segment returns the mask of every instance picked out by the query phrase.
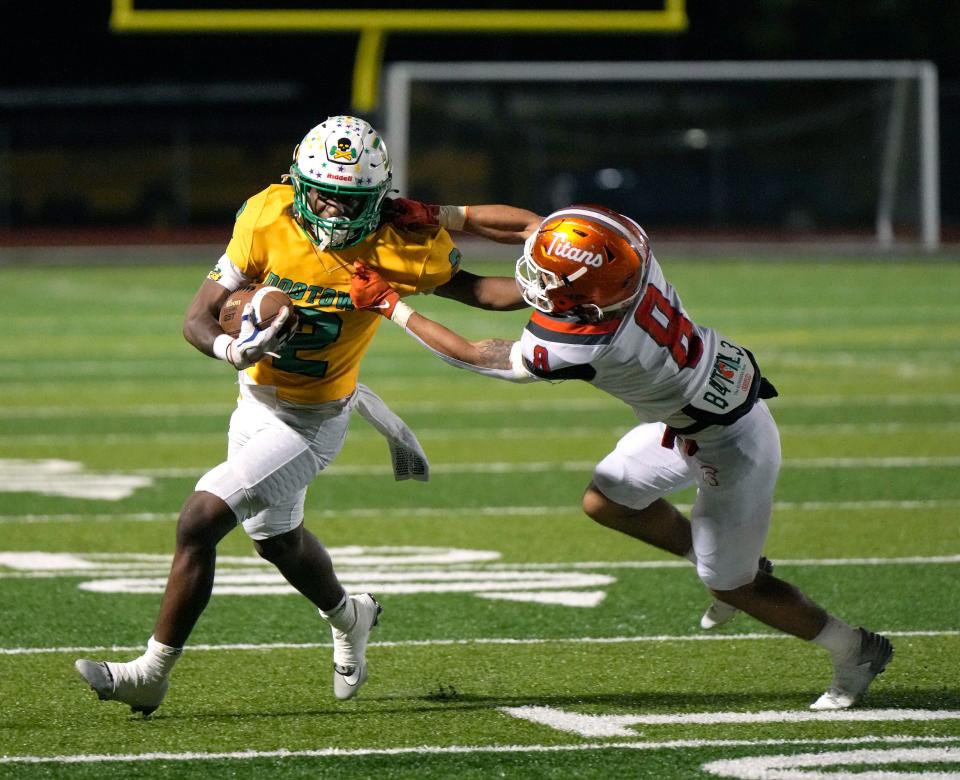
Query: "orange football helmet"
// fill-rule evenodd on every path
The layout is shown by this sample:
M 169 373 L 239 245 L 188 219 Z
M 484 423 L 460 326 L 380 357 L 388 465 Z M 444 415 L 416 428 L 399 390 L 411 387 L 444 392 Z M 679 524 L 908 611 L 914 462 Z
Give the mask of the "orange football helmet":
M 576 204 L 550 213 L 525 243 L 523 256 L 517 262 L 516 279 L 526 302 L 538 310 L 551 314 L 571 313 L 593 320 L 600 320 L 605 313 L 623 308 L 637 296 L 650 254 L 649 241 L 643 229 L 631 219 L 602 206 Z

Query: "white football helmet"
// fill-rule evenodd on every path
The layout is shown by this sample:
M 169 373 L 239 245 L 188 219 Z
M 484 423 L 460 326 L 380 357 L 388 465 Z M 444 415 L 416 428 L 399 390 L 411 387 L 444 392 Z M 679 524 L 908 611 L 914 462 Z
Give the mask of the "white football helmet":
M 378 227 L 382 202 L 390 187 L 392 179 L 389 156 L 382 138 L 366 121 L 352 116 L 333 116 L 309 131 L 294 151 L 289 177 L 294 189 L 293 215 L 312 242 L 322 249 L 342 249 L 359 243 Z M 343 215 L 329 217 L 321 216 L 324 204 L 328 200 L 336 201 L 343 209 Z

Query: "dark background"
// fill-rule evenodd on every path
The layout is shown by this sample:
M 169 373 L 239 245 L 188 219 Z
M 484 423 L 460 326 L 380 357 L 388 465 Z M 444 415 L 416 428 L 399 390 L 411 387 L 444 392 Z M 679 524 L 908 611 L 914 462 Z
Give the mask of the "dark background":
M 37 232 L 68 228 L 141 228 L 182 231 L 229 225 L 234 207 L 248 194 L 276 179 L 305 130 L 329 114 L 349 112 L 357 34 L 113 34 L 109 28 L 110 2 L 98 2 L 10 4 L 0 32 L 0 159 L 10 172 L 0 191 L 0 239 L 8 243 L 28 239 Z M 938 66 L 940 79 L 941 197 L 945 238 L 955 237 L 960 220 L 960 155 L 960 63 L 956 53 L 960 24 L 960 3 L 895 1 L 818 3 L 807 0 L 688 1 L 689 30 L 676 34 L 647 33 L 626 35 L 390 33 L 385 44 L 384 65 L 397 61 L 636 60 L 761 60 L 826 59 L 931 60 Z M 191 156 L 192 181 L 171 182 L 148 174 L 152 170 L 177 168 L 176 154 Z M 579 3 L 474 3 L 471 7 L 578 8 Z M 246 85 L 246 99 L 238 101 L 217 89 L 221 85 Z M 658 5 L 609 2 L 591 8 L 650 8 Z M 235 132 L 249 142 L 242 148 L 218 142 Z M 392 7 L 464 7 L 455 3 L 404 3 Z M 216 2 L 205 7 L 264 7 L 264 3 Z M 291 8 L 322 5 L 293 0 L 277 6 Z M 362 8 L 386 3 L 360 2 L 349 7 Z M 152 6 L 171 7 L 177 3 L 153 2 Z

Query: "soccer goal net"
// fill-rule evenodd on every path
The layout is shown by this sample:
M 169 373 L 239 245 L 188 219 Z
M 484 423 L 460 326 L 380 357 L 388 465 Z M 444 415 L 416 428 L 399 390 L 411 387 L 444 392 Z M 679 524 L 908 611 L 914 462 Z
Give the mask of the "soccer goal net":
M 387 70 L 385 132 L 393 156 L 396 187 L 405 195 L 439 203 L 506 202 L 545 212 L 575 201 L 599 202 L 630 214 L 657 234 L 706 239 L 853 242 L 883 247 L 917 244 L 934 251 L 939 244 L 937 72 L 926 62 L 808 62 L 539 63 L 396 63 Z

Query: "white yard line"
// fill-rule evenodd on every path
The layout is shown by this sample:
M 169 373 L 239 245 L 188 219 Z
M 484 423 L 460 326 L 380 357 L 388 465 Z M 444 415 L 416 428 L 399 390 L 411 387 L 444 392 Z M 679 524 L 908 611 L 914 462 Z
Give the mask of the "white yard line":
M 691 564 L 687 560 L 670 559 L 666 560 L 632 561 L 606 561 L 533 563 L 506 563 L 477 564 L 473 567 L 484 570 L 508 569 L 515 570 L 533 569 L 538 570 L 565 569 L 641 569 L 690 568 Z M 960 564 L 960 554 L 953 555 L 931 556 L 875 557 L 784 559 L 777 558 L 775 562 L 777 566 L 813 567 L 820 566 L 867 566 L 900 565 Z M 454 571 L 459 567 L 453 565 Z
M 788 458 L 783 460 L 782 468 L 790 469 L 877 468 L 881 469 L 947 467 L 960 466 L 960 456 L 920 456 L 912 457 L 896 456 L 892 457 L 852 457 Z M 565 472 L 593 472 L 596 461 L 491 461 L 493 462 L 441 463 L 431 465 L 431 472 L 437 474 L 497 474 Z M 374 476 L 392 474 L 392 467 L 386 464 L 334 464 L 323 472 L 329 476 Z M 171 468 L 134 469 L 121 473 L 158 478 L 183 478 L 200 476 L 207 469 Z
M 399 412 L 428 412 L 454 410 L 492 412 L 501 412 L 549 409 L 582 411 L 624 409 L 621 405 L 604 398 L 591 399 L 518 399 L 484 400 L 404 401 L 391 405 Z M 770 403 L 778 408 L 805 407 L 837 407 L 857 405 L 882 407 L 960 405 L 960 392 L 922 395 L 899 394 L 879 395 L 835 396 L 805 395 L 779 397 Z M 120 407 L 110 412 L 108 416 L 153 417 L 182 416 L 205 416 L 230 413 L 230 402 L 201 404 L 142 404 Z M 25 419 L 45 419 L 90 417 L 103 418 L 105 414 L 104 407 L 97 405 L 21 405 L 0 408 L 0 418 Z
M 832 434 L 836 435 L 893 434 L 911 432 L 925 432 L 934 433 L 951 432 L 960 430 L 960 422 L 954 420 L 933 422 L 929 421 L 917 422 L 898 421 L 854 423 L 777 424 L 782 435 L 811 435 Z
M 946 468 L 960 465 L 960 455 L 937 456 L 836 457 L 798 458 L 785 458 L 781 465 L 786 469 L 874 468 L 879 469 L 924 468 Z M 497 461 L 431 464 L 431 472 L 439 474 L 497 474 L 565 472 L 592 472 L 597 463 L 593 460 L 541 461 Z M 111 468 L 112 473 L 158 478 L 193 478 L 203 474 L 210 466 L 191 467 L 138 468 Z M 390 464 L 364 463 L 360 464 L 335 464 L 323 471 L 326 476 L 377 476 L 394 473 Z M 205 438 L 207 434 L 171 434 L 163 440 L 178 440 L 182 438 Z M 147 440 L 141 435 L 123 434 L 123 438 L 135 443 Z M 112 435 L 101 437 L 104 444 L 117 444 Z M 30 462 L 18 460 L 18 469 L 23 473 Z M 50 436 L 62 444 L 69 436 Z M 149 436 L 150 441 L 157 441 L 158 437 Z M 88 438 L 94 438 L 94 434 L 83 434 Z M 0 458 L 0 470 L 5 461 Z
M 516 572 L 568 570 L 618 570 L 685 569 L 692 565 L 686 560 L 672 559 L 641 561 L 609 561 L 530 563 L 495 563 L 451 564 L 443 576 L 458 580 L 469 579 L 496 579 L 492 573 L 499 571 L 513 572 L 504 576 L 518 576 Z M 882 566 L 946 564 L 960 564 L 960 554 L 937 556 L 922 556 L 845 558 L 776 559 L 777 566 L 801 567 Z M 92 572 L 86 568 L 44 571 L 0 571 L 0 579 L 50 579 L 68 577 L 103 577 L 103 571 Z M 119 575 L 128 573 L 138 581 L 146 577 L 158 577 L 164 581 L 170 567 L 165 559 L 162 564 L 154 568 L 136 564 L 114 567 L 109 570 Z M 255 573 L 261 570 L 269 574 L 270 583 L 279 578 L 270 564 L 253 559 L 242 562 L 247 566 L 236 581 L 240 585 L 252 583 Z M 430 572 L 417 565 L 392 567 L 405 573 L 410 578 L 421 582 Z M 376 589 L 376 576 L 365 574 L 362 585 L 357 584 L 354 589 Z M 229 582 L 231 569 L 224 565 L 217 581 L 222 584 Z M 341 564 L 339 568 L 345 577 L 355 574 L 355 566 Z M 473 593 L 477 588 L 464 586 Z
M 745 756 L 740 758 L 713 760 L 701 766 L 702 771 L 712 775 L 739 780 L 753 780 L 757 778 L 769 778 L 815 780 L 956 780 L 960 775 L 956 770 L 960 765 L 960 749 L 953 747 L 925 748 L 907 747 L 831 751 L 817 750 L 813 752 L 778 755 Z M 916 764 L 933 765 L 930 771 L 912 769 Z M 907 764 L 902 770 L 896 765 Z
M 460 579 L 472 572 L 479 579 L 493 578 L 492 572 L 502 571 L 511 572 L 569 570 L 612 570 L 687 569 L 692 566 L 688 561 L 679 559 L 636 561 L 581 561 L 534 563 L 492 563 L 450 564 L 445 570 L 444 576 Z M 926 556 L 777 559 L 776 566 L 800 567 L 885 566 L 947 564 L 960 564 L 960 554 L 935 556 Z M 90 568 L 59 568 L 54 570 L 10 571 L 0 570 L 0 579 L 48 579 L 66 577 L 103 577 L 103 570 L 91 572 Z M 153 568 L 137 563 L 110 566 L 109 571 L 118 575 L 127 573 L 138 578 L 151 577 L 165 577 L 169 570 L 168 561 L 164 558 L 161 564 Z M 268 572 L 272 579 L 276 572 L 271 565 L 259 559 L 253 558 L 238 563 L 243 567 L 242 576 L 247 582 L 259 571 Z M 392 569 L 409 573 L 410 578 L 421 580 L 430 572 L 417 564 L 399 565 L 393 564 Z M 221 582 L 227 582 L 232 569 L 227 565 L 221 567 Z M 352 575 L 357 567 L 349 564 L 339 564 L 345 575 Z M 374 580 L 366 579 L 364 585 L 375 589 Z
M 204 417 L 231 412 L 230 403 L 214 403 L 200 404 L 186 403 L 181 405 L 173 404 L 144 404 L 116 407 L 108 411 L 98 405 L 21 405 L 0 409 L 0 419 L 27 419 L 96 418 L 101 419 L 108 414 L 113 418 L 129 417 L 138 418 L 169 417 Z
M 778 640 L 794 640 L 790 635 L 777 633 L 713 634 L 704 633 L 689 635 L 663 635 L 602 637 L 510 638 L 436 639 L 393 641 L 374 641 L 369 643 L 369 648 L 410 648 L 414 647 L 539 645 L 584 644 L 606 645 L 615 644 L 647 643 L 728 642 Z M 143 652 L 143 646 L 98 646 L 28 647 L 0 648 L 0 656 L 34 655 L 68 653 L 89 654 Z M 332 647 L 331 643 L 226 643 L 222 644 L 190 644 L 187 648 L 189 652 L 301 650 L 323 649 Z M 960 630 L 896 631 L 881 630 L 884 635 L 890 637 L 960 637 Z
M 497 754 L 518 753 L 562 753 L 601 750 L 641 750 L 645 751 L 720 748 L 843 745 L 897 745 L 920 744 L 949 745 L 960 742 L 958 737 L 911 736 L 907 735 L 879 736 L 869 735 L 849 738 L 793 739 L 685 740 L 575 743 L 571 744 L 490 745 L 476 746 L 465 745 L 435 746 L 427 745 L 385 748 L 336 748 L 259 751 L 250 750 L 215 752 L 150 752 L 146 753 L 0 756 L 0 764 L 91 764 L 124 762 L 250 760 L 301 758 L 341 758 L 373 756 Z
M 0 515 L 0 524 L 72 523 L 85 522 L 126 522 L 130 521 L 145 522 L 175 521 L 179 517 L 177 513 L 164 512 L 166 513 L 117 513 L 113 514 L 103 513 L 94 513 L 90 514 L 78 513 L 4 515 Z
M 960 456 L 895 456 L 891 457 L 832 457 L 810 458 L 787 458 L 782 461 L 783 468 L 831 468 L 927 468 L 931 467 L 940 468 L 960 465 Z
M 587 436 L 622 435 L 633 427 L 627 415 L 622 422 L 609 421 L 605 424 L 555 427 L 543 426 L 508 426 L 475 428 L 416 425 L 416 433 L 426 440 L 454 440 L 482 435 L 492 438 L 507 438 L 520 439 L 536 436 Z M 960 430 L 960 422 L 953 420 L 928 421 L 924 420 L 851 423 L 783 423 L 778 426 L 782 435 L 840 435 L 916 433 L 940 433 Z M 0 419 L 104 419 L 104 409 L 75 410 L 70 408 L 46 410 L 0 409 Z M 232 408 L 216 407 L 189 407 L 180 412 L 155 410 L 145 413 L 122 410 L 108 413 L 111 419 L 166 417 L 187 418 L 220 416 L 226 421 Z M 349 433 L 350 438 L 376 440 L 381 434 L 358 426 Z M 4 434 L 5 438 L 23 440 L 31 434 Z M 72 435 L 90 437 L 102 437 L 109 434 L 91 432 Z M 118 434 L 144 438 L 155 436 L 151 431 L 138 434 Z M 191 433 L 190 436 L 222 436 L 221 431 L 210 433 Z
M 544 706 L 521 706 L 517 707 L 500 707 L 501 711 L 516 718 L 547 726 L 556 730 L 590 738 L 639 736 L 631 727 L 648 725 L 701 725 L 829 722 L 925 722 L 949 720 L 960 720 L 960 711 L 952 710 L 885 709 L 860 709 L 819 712 L 804 710 L 744 712 L 708 712 L 653 714 L 589 714 Z
M 951 467 L 960 465 L 960 456 L 929 456 L 899 457 L 833 457 L 811 458 L 787 458 L 782 461 L 782 468 L 820 469 L 851 468 L 910 468 Z M 482 473 L 492 473 L 496 474 L 593 471 L 596 461 L 549 461 L 445 463 L 431 465 L 431 472 L 439 474 Z M 334 465 L 324 472 L 333 475 L 375 475 L 393 473 L 390 465 L 370 464 Z M 152 475 L 149 470 L 134 472 L 143 475 Z
M 573 515 L 578 516 L 582 514 L 580 506 L 576 504 L 549 506 L 538 505 L 520 506 L 446 507 L 359 507 L 325 510 L 307 510 L 307 521 L 342 518 L 377 518 L 442 517 L 451 518 Z M 960 507 L 960 499 L 934 499 L 930 500 L 890 500 L 775 502 L 774 511 L 869 511 L 900 510 L 905 511 L 951 509 Z M 0 524 L 70 523 L 87 522 L 168 522 L 177 520 L 177 513 L 170 512 L 154 513 L 117 513 L 0 514 Z M 681 512 L 690 512 L 691 504 L 675 504 Z

